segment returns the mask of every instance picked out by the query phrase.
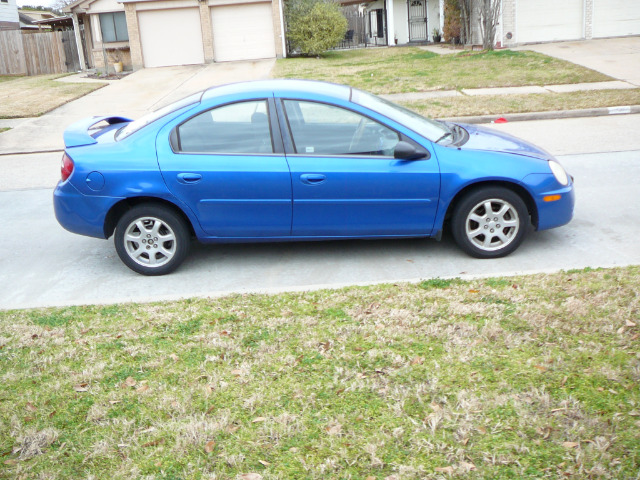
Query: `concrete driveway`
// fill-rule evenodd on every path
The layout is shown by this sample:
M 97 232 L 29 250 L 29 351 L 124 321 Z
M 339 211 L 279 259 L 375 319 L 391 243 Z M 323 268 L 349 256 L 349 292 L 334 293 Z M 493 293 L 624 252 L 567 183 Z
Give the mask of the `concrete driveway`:
M 572 62 L 600 72 L 615 78 L 640 86 L 640 36 L 628 37 L 567 42 L 550 43 L 524 46 L 517 48 L 521 50 L 531 50 Z
M 211 86 L 235 82 L 268 78 L 276 60 L 262 60 L 249 62 L 236 62 L 143 69 L 79 99 L 62 106 L 40 117 L 21 122 L 11 130 L 2 134 L 0 146 L 0 154 L 38 152 L 64 149 L 62 134 L 66 127 L 76 121 L 89 116 L 100 115 L 121 115 L 137 118 L 149 111 Z

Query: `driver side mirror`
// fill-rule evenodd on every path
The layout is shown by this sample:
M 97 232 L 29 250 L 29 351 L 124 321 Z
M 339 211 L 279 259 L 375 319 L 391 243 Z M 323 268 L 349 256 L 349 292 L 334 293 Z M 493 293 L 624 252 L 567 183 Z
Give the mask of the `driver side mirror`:
M 396 144 L 394 151 L 394 158 L 401 160 L 412 160 L 429 159 L 430 155 L 429 151 L 421 147 L 417 147 L 410 143 L 405 141 L 401 141 Z

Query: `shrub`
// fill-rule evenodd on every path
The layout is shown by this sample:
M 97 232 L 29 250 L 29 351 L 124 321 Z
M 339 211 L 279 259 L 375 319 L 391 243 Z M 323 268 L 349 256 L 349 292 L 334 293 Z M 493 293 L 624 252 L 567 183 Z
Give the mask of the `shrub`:
M 460 19 L 461 15 L 461 9 L 458 0 L 445 0 L 444 13 L 444 27 L 443 31 L 445 42 L 458 43 L 460 42 L 461 32 L 461 23 Z
M 332 1 L 320 0 L 293 0 L 287 3 L 287 36 L 292 50 L 307 56 L 316 56 L 337 45 L 344 39 L 347 29 L 348 23 L 341 11 L 340 6 Z

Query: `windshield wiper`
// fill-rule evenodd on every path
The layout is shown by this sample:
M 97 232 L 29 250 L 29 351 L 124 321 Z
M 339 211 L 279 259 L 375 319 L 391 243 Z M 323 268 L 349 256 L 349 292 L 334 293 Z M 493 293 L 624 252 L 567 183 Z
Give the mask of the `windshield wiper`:
M 452 135 L 452 133 L 450 132 L 445 132 L 441 137 L 437 139 L 435 143 L 439 143 L 442 140 Z

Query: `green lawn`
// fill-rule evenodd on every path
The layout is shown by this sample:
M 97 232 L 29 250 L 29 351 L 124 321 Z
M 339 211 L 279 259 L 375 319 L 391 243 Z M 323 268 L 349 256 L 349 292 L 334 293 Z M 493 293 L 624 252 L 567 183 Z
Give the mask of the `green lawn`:
M 416 284 L 398 284 L 277 295 L 244 295 L 144 305 L 91 306 L 0 312 L 0 478 L 95 479 L 417 479 L 636 478 L 640 467 L 640 296 L 640 267 L 633 267 L 469 281 L 435 279 Z
M 0 77 L 0 118 L 19 118 L 39 116 L 55 108 L 85 95 L 106 85 L 104 82 L 86 83 L 72 83 L 56 81 L 56 79 L 68 75 L 54 74 L 48 75 L 17 77 Z
M 378 94 L 486 87 L 563 84 L 572 83 L 606 81 L 612 79 L 600 73 L 571 63 L 534 52 L 505 50 L 486 52 L 464 52 L 448 55 L 439 55 L 414 47 L 376 48 L 328 52 L 321 58 L 290 58 L 278 60 L 272 76 L 278 78 L 301 78 L 323 80 L 346 84 Z

